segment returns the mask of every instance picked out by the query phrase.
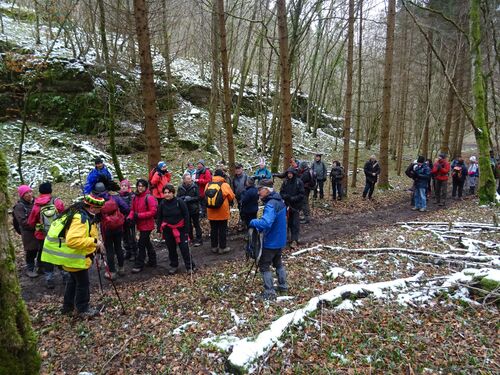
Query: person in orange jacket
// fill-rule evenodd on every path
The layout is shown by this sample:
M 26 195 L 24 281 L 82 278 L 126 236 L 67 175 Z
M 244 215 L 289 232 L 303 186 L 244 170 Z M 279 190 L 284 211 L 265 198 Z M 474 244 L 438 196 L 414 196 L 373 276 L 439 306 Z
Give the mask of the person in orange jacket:
M 170 183 L 171 179 L 171 173 L 167 170 L 167 165 L 164 161 L 160 161 L 157 166 L 152 176 L 150 181 L 151 187 L 151 192 L 153 196 L 157 199 L 159 205 L 164 198 L 164 194 L 163 192 L 166 185 Z
M 440 206 L 444 206 L 446 202 L 447 188 L 448 178 L 449 180 L 450 165 L 447 160 L 447 156 L 445 153 L 441 152 L 435 162 L 431 171 L 432 176 L 434 176 L 436 183 L 435 193 L 436 203 Z
M 210 223 L 211 231 L 210 235 L 212 252 L 221 254 L 229 252 L 230 248 L 226 246 L 228 223 L 230 216 L 230 203 L 235 199 L 235 195 L 229 184 L 225 180 L 223 171 L 218 168 L 215 172 L 211 182 L 206 185 L 205 190 L 205 202 L 207 205 L 207 216 Z M 216 193 L 221 195 L 222 202 L 220 206 L 216 207 L 208 201 L 209 196 L 214 196 L 213 200 L 217 201 Z

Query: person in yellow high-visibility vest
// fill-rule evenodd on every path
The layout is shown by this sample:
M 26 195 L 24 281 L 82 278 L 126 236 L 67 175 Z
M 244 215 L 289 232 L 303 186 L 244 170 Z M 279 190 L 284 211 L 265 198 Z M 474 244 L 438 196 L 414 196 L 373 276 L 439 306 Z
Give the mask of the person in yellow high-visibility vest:
M 71 314 L 76 309 L 80 317 L 84 318 L 98 315 L 99 311 L 90 306 L 89 269 L 92 263 L 94 253 L 98 250 L 103 249 L 103 243 L 98 238 L 98 230 L 95 221 L 95 215 L 99 213 L 105 202 L 104 199 L 91 194 L 85 196 L 83 201 L 75 204 L 62 213 L 61 218 L 65 215 L 70 215 L 71 222 L 66 223 L 64 230 L 64 238 L 58 238 L 60 242 L 64 242 L 65 251 L 61 254 L 53 255 L 72 260 L 62 260 L 63 269 L 69 272 L 70 277 L 66 285 L 63 306 L 61 310 L 61 314 Z M 47 241 L 53 239 L 48 233 L 43 253 L 47 252 Z M 83 262 L 79 257 L 85 256 Z

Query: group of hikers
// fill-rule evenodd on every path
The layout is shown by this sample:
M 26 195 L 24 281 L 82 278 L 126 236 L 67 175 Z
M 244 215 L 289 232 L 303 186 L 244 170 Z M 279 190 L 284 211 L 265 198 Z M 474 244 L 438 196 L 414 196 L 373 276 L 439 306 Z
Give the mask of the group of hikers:
M 417 210 L 421 212 L 427 211 L 427 202 L 432 196 L 434 199 L 434 203 L 441 207 L 446 205 L 448 189 L 448 184 L 451 178 L 452 189 L 451 198 L 458 200 L 462 200 L 464 195 L 464 188 L 468 185 L 468 194 L 472 196 L 476 193 L 476 188 L 478 184 L 480 171 L 478 162 L 476 156 L 473 155 L 469 157 L 469 162 L 467 165 L 463 157 L 459 156 L 455 157 L 450 164 L 445 153 L 441 152 L 435 160 L 425 159 L 424 156 L 420 156 L 414 161 L 408 165 L 405 174 L 413 180 L 411 204 L 413 210 Z M 490 165 L 496 179 L 500 178 L 500 163 L 494 156 L 493 151 L 490 151 Z M 500 194 L 500 182 L 497 189 L 498 194 Z
M 148 179 L 137 179 L 134 190 L 128 179 L 116 183 L 101 158 L 95 158 L 95 168 L 90 172 L 82 189 L 83 197 L 67 208 L 61 199 L 53 196 L 51 182 L 39 184 L 39 194 L 34 200 L 32 187 L 25 185 L 18 186 L 19 200 L 13 210 L 13 226 L 21 236 L 26 256 L 26 275 L 31 278 L 44 274 L 47 288 L 54 288 L 54 266 L 60 267 L 66 285 L 62 313 L 71 313 L 75 310 L 83 317 L 97 315 L 98 311 L 90 306 L 89 279 L 88 271 L 94 259 L 99 255 L 105 267 L 104 277 L 112 281 L 125 274 L 124 264 L 126 260 L 133 262 L 132 273 L 141 273 L 145 267 L 157 267 L 157 255 L 150 236 L 154 230 L 164 239 L 168 252 L 169 263 L 168 274 L 175 274 L 179 268 L 178 248 L 187 272 L 194 272 L 198 269 L 190 247 L 202 246 L 203 236 L 200 220 L 206 217 L 210 224 L 210 245 L 212 253 L 223 254 L 232 251 L 227 244 L 228 223 L 232 207 L 236 204 L 239 214 L 238 227 L 253 230 L 262 236 L 258 264 L 264 286 L 263 299 L 275 299 L 277 292 L 287 292 L 286 272 L 281 257 L 289 236 L 290 249 L 297 248 L 301 224 L 310 222 L 309 197 L 324 199 L 325 181 L 330 177 L 333 200 L 341 200 L 343 196 L 344 169 L 339 161 L 334 161 L 329 174 L 320 154 L 316 154 L 312 164 L 291 158 L 288 169 L 281 173 L 272 174 L 267 167 L 264 159 L 260 157 L 258 167 L 253 175 L 248 175 L 241 164 L 236 164 L 234 176 L 230 177 L 222 165 L 218 165 L 212 173 L 203 160 L 188 164 L 182 176 L 182 183 L 176 188 L 172 183 L 172 174 L 162 160 L 149 173 Z M 415 209 L 425 210 L 425 200 L 429 190 L 429 175 L 435 176 L 435 190 L 438 203 L 444 203 L 447 176 L 450 169 L 463 168 L 461 176 L 477 177 L 477 163 L 466 168 L 461 158 L 451 167 L 441 153 L 438 159 L 432 166 L 420 156 L 411 168 L 414 181 Z M 373 154 L 364 166 L 366 181 L 362 196 L 371 200 L 381 167 Z M 463 183 L 458 183 L 452 195 L 462 197 Z M 275 268 L 279 285 L 274 287 L 270 265 Z M 284 179 L 278 192 L 274 188 L 274 178 Z M 263 202 L 262 214 L 258 219 L 259 199 Z M 471 157 L 469 162 L 474 163 L 476 158 Z M 475 184 L 470 182 L 471 192 Z

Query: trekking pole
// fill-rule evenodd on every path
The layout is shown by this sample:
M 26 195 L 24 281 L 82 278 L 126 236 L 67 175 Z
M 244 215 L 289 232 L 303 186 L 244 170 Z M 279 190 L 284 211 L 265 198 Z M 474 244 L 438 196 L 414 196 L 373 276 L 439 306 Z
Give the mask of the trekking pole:
M 246 283 L 251 272 L 255 264 L 255 262 L 252 262 L 250 269 L 249 269 L 245 278 L 244 283 L 246 286 Z
M 79 163 L 77 163 L 78 172 L 79 176 L 80 188 L 83 196 L 85 196 L 83 183 L 82 182 L 81 171 Z
M 101 293 L 102 294 L 104 294 L 103 286 L 102 282 L 102 278 L 101 278 L 99 262 L 96 255 L 95 260 L 98 276 L 99 282 Z

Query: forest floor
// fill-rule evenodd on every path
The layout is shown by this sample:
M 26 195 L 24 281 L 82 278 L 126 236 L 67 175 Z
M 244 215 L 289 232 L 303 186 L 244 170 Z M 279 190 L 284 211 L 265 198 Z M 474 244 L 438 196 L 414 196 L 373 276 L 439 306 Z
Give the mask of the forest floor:
M 359 285 L 369 289 L 376 285 L 383 288 L 369 295 L 362 293 L 343 293 L 340 301 L 318 303 L 316 309 L 284 329 L 258 353 L 248 370 L 258 373 L 303 373 L 314 374 L 337 373 L 496 373 L 500 372 L 498 293 L 479 296 L 472 294 L 458 284 L 444 289 L 442 281 L 467 267 L 490 267 L 498 271 L 499 237 L 497 230 L 463 229 L 464 239 L 445 235 L 434 227 L 427 227 L 425 223 L 442 222 L 447 228 L 459 222 L 491 223 L 499 208 L 478 206 L 477 199 L 469 197 L 462 201 L 452 201 L 443 209 L 429 203 L 429 213 L 411 212 L 408 192 L 401 189 L 384 192 L 376 191 L 374 201 L 362 201 L 358 190 L 344 202 L 314 201 L 312 223 L 302 226 L 301 243 L 298 251 L 285 250 L 284 258 L 290 286 L 289 294 L 272 303 L 262 302 L 256 298 L 262 289 L 260 277 L 243 282 L 250 265 L 244 261 L 243 233 L 232 230 L 228 240 L 233 252 L 223 255 L 211 254 L 207 238 L 203 247 L 193 248 L 193 256 L 201 270 L 191 276 L 183 271 L 173 276 L 166 276 L 167 254 L 163 244 L 157 243 L 159 266 L 136 275 L 127 274 L 116 283 L 126 309 L 124 315 L 108 281 L 104 281 L 104 295 L 99 292 L 97 278 L 93 270 L 91 304 L 106 307 L 100 317 L 88 321 L 59 315 L 63 291 L 59 275 L 56 291 L 46 291 L 41 277 L 32 281 L 21 276 L 22 288 L 39 340 L 39 349 L 43 359 L 42 374 L 90 372 L 96 374 L 201 374 L 235 372 L 230 360 L 238 362 L 238 351 L 254 339 L 258 342 L 276 328 L 272 325 L 290 313 L 299 314 L 299 310 L 327 292 Z M 483 264 L 475 263 L 476 259 L 453 260 L 445 257 L 469 256 L 472 248 L 477 254 L 497 260 Z M 402 288 L 389 288 L 384 284 L 373 284 L 406 278 Z M 461 242 L 470 245 L 469 250 L 459 249 Z M 370 253 L 367 248 L 391 248 Z M 399 250 L 409 249 L 418 253 L 406 253 Z M 237 220 L 233 218 L 230 225 L 234 228 Z M 414 221 L 423 222 L 415 227 Z M 437 254 L 430 256 L 418 252 Z

